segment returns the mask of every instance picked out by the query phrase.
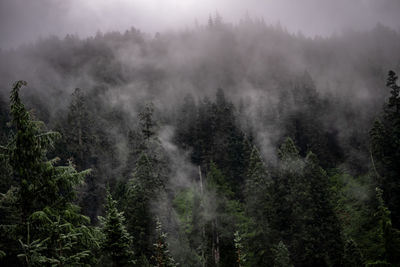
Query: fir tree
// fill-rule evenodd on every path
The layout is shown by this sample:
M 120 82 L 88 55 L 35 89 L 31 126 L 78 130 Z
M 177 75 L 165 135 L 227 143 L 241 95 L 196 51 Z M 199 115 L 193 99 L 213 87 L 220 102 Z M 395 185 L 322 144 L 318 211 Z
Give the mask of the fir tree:
M 400 231 L 392 227 L 391 212 L 386 206 L 383 199 L 383 192 L 380 188 L 376 188 L 376 197 L 378 204 L 377 211 L 375 214 L 376 219 L 378 228 L 377 227 L 376 243 L 377 241 L 376 247 L 378 251 L 378 262 L 383 262 L 388 263 L 396 265 L 400 264 L 400 259 L 399 255 L 400 249 Z
M 101 247 L 104 254 L 106 254 L 111 260 L 111 266 L 130 266 L 134 263 L 133 258 L 132 241 L 131 237 L 127 231 L 124 224 L 125 218 L 122 212 L 119 212 L 117 208 L 117 203 L 112 197 L 111 193 L 107 189 L 106 196 L 105 213 L 105 217 L 101 219 L 103 224 L 102 231 L 104 235 L 104 240 Z
M 237 259 L 237 266 L 239 267 L 243 267 L 246 261 L 246 255 L 242 241 L 242 237 L 238 231 L 237 230 L 234 234 L 234 243 L 236 251 Z
M 254 146 L 251 152 L 247 174 L 246 185 L 245 189 L 246 193 L 246 213 L 250 220 L 246 237 L 250 253 L 248 258 L 251 265 L 263 265 L 272 261 L 270 250 L 271 248 L 268 244 L 272 244 L 271 235 L 271 221 L 273 212 L 272 185 L 272 180 L 261 157 L 256 147 Z
M 19 81 L 14 84 L 10 97 L 12 122 L 16 132 L 13 139 L 6 147 L 2 147 L 4 157 L 8 159 L 13 175 L 18 183 L 15 192 L 14 208 L 18 215 L 19 219 L 9 223 L 15 226 L 11 233 L 14 237 L 15 241 L 19 240 L 23 249 L 32 248 L 39 244 L 41 248 L 35 252 L 57 264 L 63 263 L 78 266 L 86 264 L 95 260 L 89 258 L 88 250 L 96 245 L 90 229 L 86 226 L 90 221 L 79 213 L 79 208 L 73 204 L 75 197 L 75 186 L 80 184 L 89 171 L 78 172 L 71 166 L 56 166 L 57 159 L 47 161 L 46 154 L 53 144 L 55 139 L 60 135 L 55 132 L 43 132 L 43 123 L 32 120 L 31 116 L 26 110 L 19 96 L 19 90 L 27 82 Z M 40 264 L 40 261 L 28 263 L 31 265 Z M 8 255 L 15 255 L 11 248 Z M 26 231 L 30 228 L 30 234 Z M 34 259 L 42 259 L 40 256 Z
M 396 75 L 393 71 L 389 71 L 387 82 L 387 85 L 390 89 L 390 96 L 384 107 L 383 115 L 379 121 L 375 122 L 373 127 L 370 132 L 371 142 L 371 159 L 375 174 L 377 183 L 383 191 L 383 198 L 392 214 L 392 220 L 395 228 L 400 228 L 400 178 L 399 180 L 400 172 L 400 148 L 400 88 L 397 84 L 398 77 Z
M 150 201 L 156 199 L 158 194 L 162 188 L 163 183 L 156 169 L 156 167 L 146 153 L 142 153 L 138 161 L 137 162 L 133 176 L 129 181 L 127 186 L 127 190 L 125 198 L 125 214 L 127 214 L 127 228 L 132 235 L 135 252 L 139 255 L 145 255 L 149 257 L 151 253 L 151 245 L 150 241 L 151 227 L 154 223 L 150 211 Z
M 162 231 L 162 225 L 159 219 L 157 219 L 156 222 L 156 235 L 157 233 L 156 243 L 152 246 L 154 246 L 154 253 L 153 257 L 154 263 L 155 261 L 154 267 L 174 267 L 178 266 L 173 258 L 170 253 L 166 239 L 167 238 L 166 234 Z
M 274 267 L 293 267 L 292 263 L 291 262 L 289 252 L 287 248 L 283 242 L 281 241 L 280 241 L 277 246 L 274 250 L 275 254 L 274 265 Z
M 154 107 L 153 103 L 149 102 L 151 103 L 147 103 L 143 109 L 139 114 L 140 124 L 141 130 L 144 137 L 148 142 L 155 134 L 155 130 L 156 124 L 153 118 L 154 111 Z

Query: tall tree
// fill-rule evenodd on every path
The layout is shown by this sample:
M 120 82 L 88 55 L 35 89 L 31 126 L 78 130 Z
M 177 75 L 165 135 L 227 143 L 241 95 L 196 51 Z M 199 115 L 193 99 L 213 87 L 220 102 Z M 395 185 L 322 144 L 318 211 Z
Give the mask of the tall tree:
M 102 123 L 102 119 L 94 107 L 96 100 L 93 96 L 87 94 L 81 89 L 77 88 L 72 95 L 68 111 L 65 116 L 60 115 L 58 126 L 63 138 L 57 142 L 56 153 L 60 155 L 65 159 L 70 159 L 79 171 L 89 168 L 93 169 L 91 174 L 86 177 L 84 186 L 81 192 L 80 199 L 83 212 L 91 218 L 92 222 L 96 222 L 100 210 L 104 192 L 104 186 L 105 180 L 113 176 L 113 171 L 116 167 L 115 153 L 112 139 Z
M 246 255 L 242 241 L 242 237 L 239 232 L 240 231 L 236 231 L 234 234 L 234 241 L 236 253 L 237 259 L 237 266 L 239 267 L 243 267 L 246 262 Z
M 142 133 L 144 137 L 147 141 L 152 137 L 155 135 L 155 130 L 156 124 L 153 117 L 154 111 L 154 104 L 151 102 L 145 105 L 143 109 L 139 114 L 140 124 Z
M 253 146 L 250 157 L 247 173 L 245 192 L 246 198 L 246 214 L 249 218 L 249 224 L 247 228 L 246 239 L 248 246 L 250 252 L 248 256 L 248 263 L 255 266 L 262 266 L 273 260 L 271 253 L 270 254 L 272 239 L 271 226 L 272 214 L 274 214 L 273 200 L 272 195 L 272 178 L 268 172 L 261 156 L 257 148 Z
M 291 139 L 287 139 L 285 143 L 280 148 L 279 152 L 281 160 L 279 168 L 278 178 L 274 185 L 275 189 L 274 198 L 275 199 L 276 217 L 272 219 L 275 228 L 278 232 L 281 238 L 287 245 L 291 253 L 293 263 L 297 266 L 338 266 L 341 261 L 343 245 L 340 236 L 340 225 L 332 206 L 331 201 L 328 177 L 325 172 L 319 165 L 316 156 L 310 152 L 304 160 L 299 156 L 298 151 Z
M 19 80 L 14 85 L 10 96 L 12 123 L 16 132 L 13 139 L 6 147 L 2 147 L 3 155 L 9 160 L 13 175 L 18 183 L 17 189 L 10 188 L 16 193 L 8 194 L 16 199 L 12 204 L 18 216 L 17 220 L 13 221 L 14 231 L 10 232 L 15 241 L 19 240 L 26 256 L 32 252 L 26 249 L 35 249 L 35 253 L 40 253 L 41 257 L 34 257 L 40 262 L 23 261 L 31 267 L 44 262 L 54 264 L 68 264 L 79 266 L 93 262 L 94 258 L 90 258 L 88 252 L 96 243 L 91 233 L 91 229 L 87 227 L 89 219 L 79 213 L 79 208 L 73 204 L 75 197 L 75 186 L 81 183 L 88 171 L 78 172 L 71 166 L 55 166 L 57 159 L 47 161 L 46 154 L 59 136 L 57 132 L 44 132 L 42 123 L 32 120 L 31 116 L 26 110 L 19 96 L 19 89 L 27 83 Z M 5 251 L 11 257 L 15 256 L 16 251 Z M 40 251 L 33 245 L 41 245 Z
M 274 265 L 274 267 L 293 267 L 293 265 L 291 262 L 290 255 L 288 250 L 284 243 L 281 241 L 280 241 L 274 250 L 275 254 Z
M 383 192 L 380 188 L 376 188 L 376 198 L 378 206 L 374 217 L 375 217 L 377 228 L 375 239 L 375 247 L 377 251 L 377 257 L 375 263 L 379 263 L 383 265 L 385 262 L 387 265 L 392 264 L 396 266 L 400 264 L 400 231 L 396 229 L 392 226 L 391 213 L 389 209 L 385 205 L 383 197 Z
M 152 224 L 154 225 L 153 217 L 150 211 L 151 209 L 151 201 L 156 199 L 164 183 L 160 178 L 159 174 L 156 169 L 156 167 L 147 154 L 143 152 L 138 161 L 132 177 L 128 182 L 124 205 L 125 207 L 125 214 L 127 214 L 127 227 L 133 238 L 134 251 L 139 255 L 144 255 L 150 257 L 152 248 L 151 243 Z
M 157 235 L 156 240 L 154 245 L 154 252 L 153 259 L 155 263 L 154 267 L 175 267 L 179 265 L 175 263 L 175 261 L 171 255 L 169 250 L 168 248 L 168 244 L 166 239 L 167 237 L 165 233 L 164 233 L 162 229 L 162 225 L 159 219 L 157 219 L 156 222 L 156 233 Z
M 104 235 L 104 240 L 101 246 L 103 253 L 108 256 L 110 265 L 115 267 L 122 266 L 131 266 L 134 262 L 133 255 L 134 257 L 132 246 L 132 238 L 127 231 L 124 224 L 125 220 L 123 213 L 118 211 L 117 207 L 117 203 L 112 197 L 111 193 L 107 190 L 106 195 L 105 216 L 102 220 L 103 228 L 102 226 L 102 231 Z
M 400 88 L 397 84 L 398 77 L 393 71 L 389 71 L 387 81 L 387 85 L 390 89 L 390 96 L 383 109 L 383 114 L 380 120 L 376 121 L 370 132 L 371 142 L 371 157 L 376 177 L 377 183 L 383 191 L 383 198 L 391 213 L 393 225 L 395 228 L 400 229 L 400 163 L 400 132 Z

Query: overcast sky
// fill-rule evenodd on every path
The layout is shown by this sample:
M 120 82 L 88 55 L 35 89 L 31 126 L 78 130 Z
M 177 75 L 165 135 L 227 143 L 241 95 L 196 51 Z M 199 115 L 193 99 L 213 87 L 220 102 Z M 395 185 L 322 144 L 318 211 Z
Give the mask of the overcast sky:
M 69 33 L 77 34 L 82 37 L 95 34 L 99 30 L 103 32 L 114 30 L 125 30 L 133 26 L 143 31 L 152 33 L 169 29 L 178 29 L 193 25 L 195 18 L 201 23 L 207 22 L 208 13 L 215 13 L 216 9 L 224 17 L 225 21 L 234 22 L 243 17 L 247 10 L 251 16 L 263 17 L 267 23 L 275 23 L 279 21 L 291 31 L 296 33 L 299 29 L 304 33 L 312 36 L 316 34 L 325 35 L 340 31 L 346 28 L 359 29 L 371 28 L 379 22 L 392 27 L 396 30 L 400 30 L 400 0 L 0 0 L 0 47 L 11 47 L 26 42 L 33 41 L 40 37 L 45 37 L 51 34 L 63 36 Z

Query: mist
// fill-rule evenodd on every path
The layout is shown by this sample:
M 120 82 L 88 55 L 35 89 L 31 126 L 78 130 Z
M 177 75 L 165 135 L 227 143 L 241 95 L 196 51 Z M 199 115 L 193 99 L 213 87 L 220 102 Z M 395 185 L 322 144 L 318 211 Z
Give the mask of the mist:
M 327 36 L 349 29 L 358 30 L 370 29 L 379 23 L 389 26 L 396 30 L 400 28 L 398 17 L 400 10 L 400 3 L 395 0 L 384 0 L 380 1 L 364 0 L 347 1 L 311 0 L 298 1 L 292 0 L 251 0 L 247 1 L 235 0 L 207 0 L 203 1 L 187 0 L 167 0 L 163 1 L 153 0 L 118 0 L 114 1 L 92 0 L 85 1 L 73 0 L 68 1 L 56 0 L 2 0 L 0 4 L 0 47 L 9 48 L 35 41 L 40 37 L 44 38 L 50 35 L 56 35 L 63 38 L 66 34 L 77 34 L 82 37 L 94 35 L 98 31 L 124 31 L 133 26 L 149 33 L 163 32 L 167 30 L 181 30 L 194 25 L 196 21 L 200 22 L 207 20 L 208 16 L 217 12 L 223 15 L 226 22 L 234 23 L 248 14 L 254 17 L 261 17 L 269 24 L 281 23 L 292 33 L 302 32 L 308 36 L 312 37 L 316 35 Z
M 398 194 L 399 130 L 398 115 L 400 103 L 396 72 L 400 73 L 400 2 L 396 0 L 357 0 L 353 1 L 305 0 L 247 0 L 184 0 L 118 0 L 114 1 L 2 0 L 0 5 L 0 226 L 13 224 L 18 231 L 19 243 L 12 231 L 0 234 L 0 265 L 3 258 L 8 266 L 20 266 L 21 245 L 39 239 L 48 247 L 37 249 L 40 261 L 62 261 L 70 256 L 77 266 L 124 266 L 130 261 L 142 266 L 178 263 L 182 266 L 235 266 L 244 267 L 277 265 L 286 266 L 361 266 L 385 262 L 399 265 L 400 239 L 389 246 L 388 236 L 397 239 L 400 220 Z M 74 241 L 50 239 L 61 219 L 77 232 Z M 61 257 L 49 248 L 62 244 L 71 249 Z M 48 216 L 44 227 L 36 222 L 38 212 Z M 110 253 L 109 243 L 121 245 L 118 256 Z M 25 151 L 35 157 L 31 165 L 24 162 Z M 25 180 L 33 184 L 25 190 L 30 194 L 17 194 L 25 185 Z M 82 183 L 76 183 L 77 172 L 84 171 Z M 53 133 L 46 135 L 48 128 L 60 133 L 53 141 Z M 27 80 L 28 87 L 18 88 L 21 84 L 14 81 Z M 52 197 L 40 200 L 41 190 Z M 117 229 L 120 236 L 110 235 L 109 229 Z M 58 168 L 69 170 L 58 176 Z M 64 192 L 72 192 L 68 199 L 64 199 Z M 27 130 L 29 138 L 19 139 Z M 71 221 L 83 214 L 86 219 Z

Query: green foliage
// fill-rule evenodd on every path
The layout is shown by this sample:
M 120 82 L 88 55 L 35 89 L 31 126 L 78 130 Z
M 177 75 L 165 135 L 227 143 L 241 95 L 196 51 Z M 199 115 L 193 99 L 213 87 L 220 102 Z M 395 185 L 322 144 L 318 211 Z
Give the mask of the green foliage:
M 23 251 L 23 253 L 19 254 L 18 257 L 22 259 L 22 260 L 26 266 L 42 266 L 49 263 L 53 263 L 50 258 L 45 257 L 40 253 L 48 248 L 45 245 L 45 241 L 46 243 L 48 239 L 40 240 L 40 239 L 30 242 L 29 223 L 28 225 L 28 232 L 27 242 L 25 245 L 20 239 L 19 241 Z
M 152 137 L 155 135 L 155 130 L 156 124 L 153 118 L 154 109 L 154 105 L 151 102 L 146 104 L 143 110 L 139 113 L 140 125 L 142 132 L 143 135 L 147 141 Z
M 340 225 L 333 208 L 331 204 L 332 198 L 329 185 L 329 181 L 325 171 L 319 165 L 316 155 L 310 152 L 305 159 L 301 158 L 292 140 L 288 138 L 280 148 L 279 153 L 281 159 L 277 178 L 274 184 L 274 191 L 273 196 L 275 213 L 271 220 L 273 232 L 276 236 L 288 245 L 294 265 L 315 266 L 327 266 L 340 264 L 343 250 L 343 244 L 341 240 L 341 233 Z
M 363 256 L 361 251 L 357 245 L 352 239 L 348 239 L 345 244 L 344 249 L 344 254 L 343 261 L 342 265 L 345 267 L 360 267 L 365 266 L 363 263 Z
M 69 36 L 62 40 L 55 38 L 9 53 L 0 51 L 3 62 L 11 62 L 22 55 L 52 64 L 38 64 L 38 84 L 42 76 L 52 80 L 51 75 L 41 76 L 41 65 L 52 67 L 60 81 L 50 87 L 45 82 L 41 92 L 57 97 L 55 101 L 36 95 L 38 87 L 26 92 L 24 104 L 34 111 L 28 113 L 19 96 L 19 90 L 26 82 L 17 82 L 11 93 L 11 113 L 0 98 L 0 181 L 0 266 L 108 266 L 112 265 L 163 266 L 173 256 L 181 265 L 197 267 L 270 266 L 383 266 L 399 266 L 399 198 L 400 91 L 397 75 L 391 70 L 387 77 L 388 95 L 382 114 L 371 128 L 369 150 L 366 131 L 384 94 L 374 91 L 382 76 L 381 68 L 397 63 L 392 44 L 399 43 L 399 34 L 382 27 L 366 34 L 360 33 L 313 40 L 285 33 L 280 26 L 275 28 L 247 17 L 236 26 L 227 25 L 217 13 L 209 19 L 209 30 L 199 27 L 192 31 L 159 35 L 152 39 L 134 29 L 122 34 L 116 32 L 82 40 Z M 202 99 L 188 96 L 178 108 L 170 98 L 156 100 L 161 106 L 142 103 L 158 95 L 165 96 L 164 84 L 172 88 L 182 82 L 194 93 L 209 96 Z M 328 66 L 338 75 L 330 75 L 325 89 L 319 77 L 315 85 L 309 73 L 299 74 L 286 57 L 295 51 L 312 71 Z M 64 101 L 65 86 L 83 73 L 89 75 L 95 86 L 75 91 L 67 108 L 57 104 Z M 137 83 L 143 84 L 151 92 L 140 97 L 129 97 L 127 102 L 115 104 L 115 95 L 122 91 L 129 96 L 140 96 L 128 88 Z M 101 214 L 105 183 L 111 184 L 117 203 L 108 195 L 102 227 L 93 227 Z M 127 43 L 141 63 L 131 66 L 117 57 Z M 154 219 L 159 210 L 168 224 L 169 243 Z M 182 48 L 189 64 L 167 58 L 176 47 Z M 62 133 L 48 132 L 44 124 L 35 120 L 33 113 Z M 346 43 L 351 43 L 356 64 L 347 58 Z M 360 77 L 366 90 L 361 95 L 354 89 Z M 2 71 L 6 78 L 18 64 L 9 64 Z M 280 148 L 277 159 L 270 153 L 287 136 Z M 217 85 L 224 86 L 212 98 L 210 90 Z M 158 124 L 168 125 L 168 131 L 161 131 L 158 139 Z M 174 130 L 172 139 L 166 134 L 170 129 Z M 142 107 L 137 117 L 135 111 L 137 106 Z M 248 93 L 240 92 L 244 88 L 252 88 Z M 134 247 L 136 263 L 131 261 Z M 380 36 L 373 43 L 370 36 Z M 204 176 L 199 179 L 197 167 Z M 184 76 L 178 75 L 183 65 Z M 241 101 L 238 111 L 234 104 Z M 198 51 L 208 54 L 198 57 Z M 319 55 L 327 55 L 319 62 Z M 375 187 L 383 188 L 375 194 Z M 93 172 L 82 171 L 90 167 Z
M 168 247 L 168 244 L 166 240 L 167 237 L 165 233 L 162 231 L 162 227 L 161 223 L 158 218 L 156 221 L 156 228 L 157 236 L 156 241 L 154 245 L 154 253 L 155 253 L 153 257 L 154 263 L 155 261 L 154 267 L 174 267 L 178 266 L 178 265 L 170 254 Z
M 237 266 L 240 267 L 244 266 L 244 265 L 246 261 L 246 255 L 242 241 L 242 237 L 239 232 L 240 231 L 236 231 L 234 234 L 234 243 L 236 251 L 237 261 Z
M 106 196 L 105 213 L 105 217 L 101 219 L 103 225 L 102 230 L 104 237 L 101 247 L 103 254 L 111 259 L 111 266 L 130 266 L 134 263 L 133 256 L 132 243 L 132 239 L 125 227 L 124 223 L 125 219 L 123 213 L 118 211 L 117 207 L 117 203 L 112 197 L 109 191 L 107 190 Z
M 72 203 L 75 198 L 75 186 L 80 184 L 89 171 L 78 172 L 71 166 L 56 166 L 57 159 L 47 161 L 46 154 L 54 143 L 55 138 L 59 137 L 59 133 L 42 131 L 42 124 L 31 119 L 31 115 L 27 112 L 19 97 L 19 90 L 26 82 L 19 81 L 14 84 L 10 97 L 12 122 L 16 132 L 13 139 L 5 149 L 6 153 L 4 156 L 8 158 L 14 176 L 18 182 L 18 186 L 4 199 L 3 204 L 10 203 L 14 209 L 14 215 L 7 218 L 19 218 L 9 222 L 8 226 L 2 225 L 8 229 L 8 234 L 19 240 L 24 252 L 21 257 L 27 265 L 40 265 L 44 260 L 51 259 L 52 264 L 60 264 L 64 266 L 81 266 L 95 261 L 94 257 L 89 259 L 89 250 L 97 245 L 91 234 L 91 230 L 85 226 L 90 222 L 87 218 L 79 214 L 79 208 Z M 15 247 L 11 246 L 7 254 L 16 255 Z M 27 232 L 27 228 L 32 230 Z
M 150 237 L 151 233 L 151 225 L 153 225 L 153 217 L 150 211 L 150 202 L 156 199 L 157 195 L 164 186 L 164 182 L 160 174 L 157 170 L 156 162 L 151 159 L 145 152 L 143 152 L 137 162 L 135 170 L 132 177 L 129 181 L 127 187 L 127 191 L 125 197 L 125 214 L 127 214 L 127 227 L 133 238 L 133 245 L 135 252 L 139 255 L 143 254 L 149 257 L 151 249 Z
M 281 241 L 280 241 L 274 250 L 275 257 L 274 260 L 274 267 L 293 267 L 293 265 L 291 263 L 289 252 L 287 248 L 283 242 Z
M 393 224 L 396 228 L 400 228 L 400 214 L 398 208 L 400 204 L 400 182 L 398 178 L 400 174 L 400 165 L 397 163 L 400 162 L 400 98 L 399 94 L 400 88 L 397 84 L 397 80 L 398 78 L 393 71 L 389 71 L 387 81 L 387 85 L 390 89 L 390 96 L 384 107 L 384 111 L 380 120 L 375 122 L 370 132 L 371 145 L 371 159 L 376 177 L 376 182 L 383 191 L 383 198 L 389 209 L 392 213 Z
M 77 170 L 84 170 L 91 167 L 92 172 L 85 177 L 85 182 L 84 186 L 81 190 L 80 203 L 83 213 L 91 218 L 92 222 L 95 223 L 99 212 L 104 193 L 104 186 L 105 180 L 115 176 L 114 170 L 117 164 L 113 139 L 108 133 L 108 127 L 105 127 L 102 116 L 107 116 L 96 111 L 98 107 L 92 107 L 97 104 L 93 102 L 93 97 L 81 89 L 77 88 L 71 96 L 71 100 L 66 113 L 60 114 L 58 119 L 57 128 L 63 136 L 56 144 L 56 149 L 54 153 L 64 159 L 72 162 Z M 62 160 L 61 164 L 65 164 Z
M 247 215 L 249 219 L 245 226 L 246 229 L 244 235 L 249 252 L 248 261 L 250 265 L 262 265 L 272 261 L 272 256 L 270 252 L 272 240 L 271 233 L 271 222 L 274 211 L 272 193 L 272 180 L 261 157 L 256 147 L 254 146 L 251 152 L 248 169 L 247 171 L 245 193 L 246 191 L 246 204 L 245 206 Z

